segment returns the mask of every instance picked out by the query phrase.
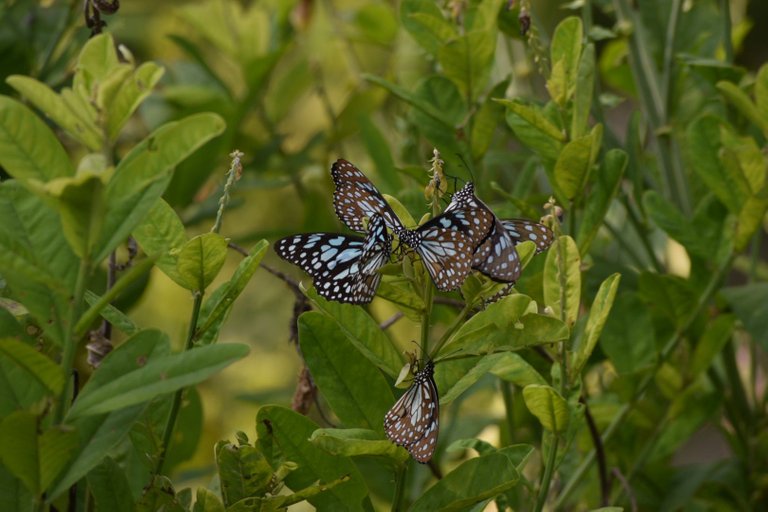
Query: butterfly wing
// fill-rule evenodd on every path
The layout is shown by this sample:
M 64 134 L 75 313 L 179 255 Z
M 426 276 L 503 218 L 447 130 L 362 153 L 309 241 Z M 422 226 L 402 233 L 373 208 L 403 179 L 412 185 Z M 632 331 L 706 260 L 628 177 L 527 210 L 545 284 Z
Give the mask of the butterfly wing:
M 422 370 L 417 373 L 411 386 L 387 413 L 384 420 L 385 432 L 388 438 L 397 445 L 405 447 L 414 459 L 421 463 L 425 463 L 432 459 L 436 446 L 439 429 L 439 399 L 436 385 L 433 378 L 434 366 L 430 360 Z
M 524 219 L 506 219 L 501 222 L 515 245 L 530 240 L 536 244 L 536 253 L 538 254 L 548 249 L 554 240 L 554 234 L 551 229 L 543 224 Z
M 519 256 L 516 250 L 514 241 L 500 221 L 496 220 L 491 234 L 474 253 L 472 267 L 497 282 L 510 283 L 516 282 L 521 272 L 521 265 Z
M 334 208 L 339 219 L 353 231 L 364 232 L 365 228 L 363 221 L 364 218 L 377 214 L 383 218 L 385 225 L 395 232 L 405 229 L 402 224 L 373 183 L 354 165 L 342 158 L 332 164 L 331 173 L 335 185 L 334 196 Z
M 282 258 L 300 267 L 313 277 L 316 290 L 322 296 L 328 299 L 356 304 L 370 303 L 380 279 L 379 273 L 366 274 L 362 270 L 360 260 L 365 248 L 366 240 L 361 237 L 330 233 L 311 233 L 290 236 L 277 241 L 274 246 L 277 254 Z

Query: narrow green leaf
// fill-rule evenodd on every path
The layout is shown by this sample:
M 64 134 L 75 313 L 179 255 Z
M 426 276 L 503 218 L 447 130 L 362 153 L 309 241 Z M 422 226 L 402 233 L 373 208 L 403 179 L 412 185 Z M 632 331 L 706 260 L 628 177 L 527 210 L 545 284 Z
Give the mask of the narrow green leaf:
M 594 81 L 595 67 L 595 54 L 594 45 L 590 43 L 585 46 L 579 61 L 576 79 L 573 101 L 573 112 L 571 122 L 571 130 L 570 135 L 572 139 L 577 139 L 584 135 L 588 132 L 588 124 L 592 103 L 592 99 L 595 93 Z
M 740 113 L 761 129 L 764 133 L 768 133 L 768 118 L 764 115 L 760 115 L 760 111 L 752 101 L 748 95 L 734 83 L 726 81 L 718 81 L 716 87 Z
M 569 326 L 573 325 L 577 319 L 580 301 L 581 283 L 580 258 L 578 249 L 573 239 L 567 236 L 560 236 L 553 244 L 548 251 L 544 269 L 544 297 L 545 305 L 552 308 L 554 317 L 562 319 Z
M 736 321 L 736 317 L 731 314 L 726 314 L 715 317 L 708 325 L 695 348 L 691 358 L 691 362 L 687 369 L 687 375 L 692 382 L 700 375 L 710 367 L 714 359 L 722 350 L 728 341 L 732 339 L 733 334 Z
M 17 411 L 4 418 L 0 424 L 0 461 L 12 474 L 23 482 L 27 489 L 34 495 L 39 495 L 42 490 L 40 483 L 40 458 L 37 431 L 37 418 L 32 414 L 26 411 Z
M 323 494 L 307 499 L 317 510 L 360 511 L 372 511 L 373 509 L 368 496 L 369 492 L 359 471 L 349 458 L 331 455 L 307 441 L 318 427 L 309 419 L 291 410 L 276 406 L 266 406 L 259 409 L 257 416 L 257 429 L 260 443 L 265 453 L 270 453 L 269 447 L 275 444 L 284 459 L 295 462 L 299 468 L 287 475 L 285 482 L 292 489 L 302 489 L 314 484 L 319 480 L 327 483 L 348 475 L 350 480 Z
M 338 417 L 347 426 L 373 429 L 383 434 L 383 416 L 395 400 L 388 383 L 375 365 L 352 345 L 332 318 L 317 312 L 308 312 L 300 315 L 298 323 L 300 345 L 306 362 L 319 389 Z
M 411 512 L 434 511 L 461 511 L 466 510 L 472 505 L 494 497 L 516 486 L 520 478 L 519 474 L 512 460 L 502 453 L 497 452 L 468 460 L 446 475 L 417 499 L 410 508 Z
M 547 162 L 555 163 L 565 141 L 565 134 L 545 117 L 541 108 L 534 105 L 527 105 L 518 100 L 496 100 L 507 107 L 506 122 L 524 145 L 539 155 Z
M 17 101 L 5 96 L 0 96 L 0 164 L 7 173 L 25 184 L 34 179 L 43 182 L 59 177 L 73 176 L 75 170 L 66 152 L 51 130 L 29 108 Z
M 259 266 L 269 245 L 266 240 L 261 240 L 251 249 L 248 256 L 240 262 L 231 279 L 222 285 L 222 291 L 211 296 L 202 307 L 205 314 L 196 335 L 199 338 L 215 325 L 223 320 L 231 309 L 233 303 L 242 292 Z
M 455 25 L 445 18 L 437 4 L 429 0 L 406 0 L 400 3 L 400 16 L 403 26 L 423 49 L 435 56 L 441 46 L 458 35 Z
M 139 327 L 124 313 L 113 306 L 108 304 L 102 308 L 96 306 L 99 310 L 99 314 L 115 328 L 128 336 L 132 336 L 139 331 Z M 103 302 L 101 298 L 87 289 L 85 297 L 86 303 L 92 307 Z
M 395 169 L 395 165 L 389 145 L 388 141 L 368 115 L 359 115 L 357 125 L 362 139 L 368 152 L 375 164 L 376 170 L 384 185 L 383 189 L 389 191 L 397 191 L 401 189 L 401 183 L 400 178 Z
M 124 470 L 111 457 L 106 456 L 101 463 L 88 473 L 87 480 L 90 492 L 92 493 L 97 510 L 107 510 L 115 512 L 133 512 L 135 504 Z
M 448 126 L 452 126 L 451 120 L 440 110 L 421 98 L 420 98 L 406 89 L 374 75 L 363 73 L 362 77 L 366 80 L 382 87 L 387 90 L 392 94 L 436 120 Z
M 162 394 L 171 392 L 203 381 L 223 368 L 247 355 L 249 350 L 246 345 L 236 344 L 220 344 L 198 347 L 183 353 L 153 359 L 144 366 L 97 388 L 88 384 L 82 391 L 68 415 L 69 420 L 84 416 L 99 414 L 141 403 Z
M 600 286 L 591 307 L 587 323 L 579 344 L 573 348 L 574 356 L 571 370 L 574 375 L 578 375 L 586 362 L 589 358 L 600 336 L 613 304 L 621 277 L 620 273 L 614 273 L 603 281 Z
M 533 415 L 537 417 L 545 429 L 556 434 L 564 432 L 568 426 L 569 416 L 568 405 L 564 398 L 551 386 L 534 384 L 525 387 L 523 390 L 523 396 L 526 406 Z
M 158 83 L 164 72 L 163 68 L 152 62 L 148 62 L 141 65 L 121 84 L 114 97 L 107 105 L 107 130 L 110 140 L 114 141 L 127 121 L 133 113 L 149 95 L 154 87 Z
M 328 301 L 321 297 L 313 290 L 307 290 L 306 294 L 318 310 L 333 319 L 347 338 L 356 348 L 361 353 L 391 377 L 396 377 L 403 365 L 403 359 L 401 354 L 394 346 L 392 342 L 380 328 L 377 322 L 363 309 L 357 306 Z
M 76 115 L 62 97 L 52 90 L 47 84 L 26 76 L 15 75 L 6 79 L 7 83 L 22 95 L 39 110 L 76 140 L 81 142 L 92 151 L 98 151 L 102 145 L 102 140 L 98 128 L 93 120 Z
M 480 160 L 490 146 L 496 129 L 502 124 L 504 117 L 504 107 L 492 98 L 503 97 L 510 82 L 508 78 L 495 85 L 475 115 L 472 124 L 470 142 L 473 158 Z
M 740 286 L 723 288 L 721 292 L 733 311 L 740 320 L 753 339 L 762 346 L 764 350 L 768 350 L 768 283 L 753 283 Z
M 188 242 L 183 223 L 172 207 L 164 199 L 159 199 L 154 204 L 143 221 L 132 231 L 132 235 L 144 251 L 150 256 L 157 258 L 156 263 L 157 267 L 173 281 L 182 286 L 183 281 L 177 270 L 178 252 Z
M 589 199 L 586 203 L 583 216 L 579 225 L 577 237 L 579 251 L 582 256 L 586 255 L 593 240 L 604 219 L 612 200 L 615 197 L 628 162 L 628 155 L 621 149 L 611 149 L 605 154 L 594 185 L 589 195 Z
M 583 34 L 582 22 L 579 17 L 571 16 L 561 21 L 555 29 L 550 47 L 552 67 L 551 73 L 546 85 L 552 100 L 561 106 L 565 105 L 572 95 L 577 82 L 576 77 L 579 67 L 579 60 L 581 53 Z
M 580 194 L 586 183 L 586 178 L 590 169 L 592 149 L 595 142 L 591 135 L 587 135 L 580 138 L 568 142 L 563 148 L 555 164 L 554 171 L 554 177 L 559 189 L 568 200 L 573 200 L 576 196 Z
M 224 505 L 229 506 L 244 498 L 251 497 L 259 497 L 265 495 L 270 488 L 271 481 L 273 477 L 273 470 L 264 456 L 257 448 L 246 444 L 238 445 L 223 441 L 219 441 L 216 445 L 214 450 Z
M 193 238 L 182 247 L 178 255 L 177 270 L 184 284 L 187 289 L 200 291 L 205 290 L 217 275 L 225 261 L 227 252 L 227 240 L 217 233 L 206 233 Z
M 309 440 L 313 444 L 331 454 L 349 457 L 367 455 L 384 456 L 400 464 L 406 463 L 410 456 L 406 450 L 383 438 L 381 432 L 365 429 L 348 429 L 330 428 L 328 429 L 318 429 L 313 432 Z
M 764 134 L 768 134 L 768 65 L 762 65 L 757 74 L 755 82 L 755 96 L 757 108 L 761 122 L 758 126 L 762 128 Z
M 0 510 L 5 510 L 17 512 L 33 512 L 35 505 L 35 500 L 32 494 L 26 487 L 21 480 L 16 477 L 4 466 L 0 463 Z
M 156 130 L 130 151 L 117 167 L 114 175 L 107 186 L 105 199 L 108 209 L 102 228 L 98 244 L 99 252 L 94 255 L 94 260 L 101 261 L 118 245 L 123 242 L 135 227 L 143 221 L 149 211 L 167 187 L 172 169 L 206 142 L 224 130 L 224 120 L 216 114 L 203 113 L 192 115 L 178 121 L 167 123 Z
M 15 363 L 22 368 L 38 382 L 44 386 L 54 395 L 58 395 L 62 390 L 65 383 L 65 377 L 60 367 L 47 357 L 30 346 L 22 342 L 12 338 L 0 339 L 0 353 Z

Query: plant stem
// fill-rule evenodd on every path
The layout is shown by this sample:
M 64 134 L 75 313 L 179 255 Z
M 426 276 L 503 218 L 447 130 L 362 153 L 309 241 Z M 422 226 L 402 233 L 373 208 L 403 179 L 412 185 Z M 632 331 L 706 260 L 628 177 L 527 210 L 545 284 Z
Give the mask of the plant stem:
M 610 484 L 608 480 L 607 470 L 604 450 L 601 438 L 595 422 L 591 414 L 586 398 L 582 395 L 580 401 L 584 406 L 585 419 L 595 447 L 595 452 L 598 464 L 598 468 L 601 493 L 601 506 L 608 506 L 610 502 Z
M 71 299 L 69 311 L 69 318 L 67 326 L 67 333 L 64 343 L 62 358 L 62 366 L 66 383 L 59 400 L 59 403 L 54 415 L 54 423 L 59 425 L 69 407 L 71 387 L 71 376 L 79 342 L 77 334 L 76 325 L 83 305 L 87 279 L 91 271 L 90 255 L 85 254 L 81 260 L 75 284 L 74 294 Z
M 429 340 L 430 322 L 430 318 L 433 304 L 434 288 L 433 284 L 430 279 L 426 276 L 426 269 L 425 272 L 424 309 L 422 316 L 421 329 L 421 337 L 420 342 L 421 354 L 425 355 L 430 353 L 428 344 Z
M 499 379 L 505 408 L 505 414 L 510 437 L 511 440 L 514 426 L 513 401 L 513 395 L 512 384 L 505 380 Z
M 684 334 L 690 327 L 714 294 L 722 280 L 730 269 L 735 255 L 731 253 L 727 259 L 712 276 L 686 321 L 672 334 L 661 350 L 657 363 L 658 369 L 675 349 Z M 654 380 L 656 372 L 650 372 L 642 380 L 635 391 L 632 400 L 622 406 L 609 424 L 602 436 L 603 446 L 610 439 L 633 407 L 642 397 L 649 386 Z M 592 450 L 572 475 L 570 479 L 565 485 L 554 506 L 555 511 L 563 508 L 565 501 L 578 483 L 582 482 L 585 473 L 591 466 L 595 459 L 595 450 Z
M 720 5 L 721 17 L 723 24 L 723 43 L 725 54 L 725 61 L 728 63 L 733 63 L 733 58 L 732 29 L 732 22 L 730 14 L 730 0 L 720 0 Z
M 432 358 L 438 354 L 440 350 L 448 340 L 462 324 L 467 315 L 471 312 L 472 308 L 471 304 L 468 302 L 458 314 L 451 325 L 448 328 L 443 335 L 434 346 L 430 354 L 430 358 Z
M 551 436 L 552 440 L 545 467 L 545 469 L 536 503 L 535 512 L 541 512 L 545 504 L 554 470 L 557 452 L 558 444 L 557 436 L 556 435 L 545 432 L 543 437 L 542 446 L 547 435 Z
M 408 467 L 408 462 L 407 462 L 400 465 L 396 473 L 395 492 L 392 503 L 392 512 L 396 512 L 404 509 L 403 505 L 405 485 L 405 481 Z
M 176 391 L 173 397 L 171 408 L 164 430 L 163 441 L 156 465 L 154 474 L 158 475 L 162 473 L 163 468 L 178 414 L 181 405 L 181 401 L 184 388 Z M 194 291 L 194 302 L 184 351 L 188 350 L 192 347 L 196 332 L 199 315 L 202 304 L 203 291 Z

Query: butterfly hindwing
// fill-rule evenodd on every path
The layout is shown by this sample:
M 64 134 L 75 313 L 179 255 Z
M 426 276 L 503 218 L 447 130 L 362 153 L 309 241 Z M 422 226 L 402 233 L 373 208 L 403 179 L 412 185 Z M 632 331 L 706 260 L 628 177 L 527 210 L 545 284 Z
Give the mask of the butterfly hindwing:
M 425 463 L 432 459 L 436 446 L 439 429 L 439 400 L 437 387 L 434 381 L 434 364 L 429 360 L 421 370 L 415 374 L 413 383 L 387 413 L 384 420 L 385 432 L 388 438 L 397 445 L 405 447 L 414 459 L 421 463 Z
M 391 237 L 386 231 L 383 219 L 378 216 L 373 216 L 369 224 L 369 232 L 365 239 L 359 236 L 330 233 L 315 233 L 294 235 L 278 240 L 275 244 L 275 251 L 282 258 L 300 267 L 313 277 L 315 290 L 326 299 L 356 304 L 363 304 L 372 301 L 381 278 L 377 270 L 389 260 L 391 241 Z
M 524 241 L 531 241 L 535 243 L 536 247 L 536 253 L 538 254 L 548 249 L 554 240 L 554 234 L 551 229 L 543 224 L 524 219 L 504 219 L 500 221 L 516 245 Z

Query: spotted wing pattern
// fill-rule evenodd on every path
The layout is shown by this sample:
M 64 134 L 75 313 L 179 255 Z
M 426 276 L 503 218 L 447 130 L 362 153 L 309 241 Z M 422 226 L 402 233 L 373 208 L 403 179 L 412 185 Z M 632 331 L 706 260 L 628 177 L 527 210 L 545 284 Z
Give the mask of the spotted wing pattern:
M 428 361 L 422 370 L 416 373 L 412 385 L 386 414 L 384 420 L 385 433 L 392 442 L 407 449 L 413 458 L 420 463 L 425 463 L 431 460 L 436 447 L 439 429 L 439 400 L 437 388 L 433 377 L 434 373 L 434 365 L 432 361 Z
M 524 219 L 502 219 L 501 222 L 505 229 L 512 239 L 514 244 L 516 245 L 524 241 L 531 241 L 535 243 L 536 247 L 536 253 L 538 254 L 548 249 L 554 240 L 554 234 L 551 229 L 543 224 Z
M 383 217 L 386 226 L 397 234 L 405 229 L 402 223 L 374 185 L 356 166 L 343 159 L 339 159 L 332 165 L 331 174 L 335 185 L 334 196 L 334 208 L 339 219 L 352 230 L 358 232 L 365 232 L 365 227 L 362 219 L 377 214 Z
M 370 220 L 367 238 L 333 233 L 314 233 L 293 235 L 277 241 L 274 246 L 277 254 L 282 258 L 300 267 L 313 277 L 315 288 L 320 295 L 330 300 L 355 304 L 369 303 L 373 299 L 381 278 L 377 270 L 389 260 L 391 248 L 391 236 L 387 232 L 383 218 L 375 214 Z

